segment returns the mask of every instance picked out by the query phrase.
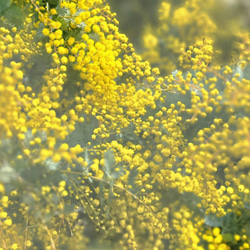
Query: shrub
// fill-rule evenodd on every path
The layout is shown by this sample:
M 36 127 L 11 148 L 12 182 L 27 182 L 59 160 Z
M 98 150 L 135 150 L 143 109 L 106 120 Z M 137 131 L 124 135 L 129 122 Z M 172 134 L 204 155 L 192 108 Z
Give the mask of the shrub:
M 250 121 L 249 35 L 244 25 L 237 23 L 221 35 L 217 25 L 222 25 L 221 20 L 213 17 L 219 7 L 215 4 L 209 9 L 198 1 L 187 0 L 186 6 L 163 2 L 160 6 L 159 29 L 144 34 L 145 49 L 142 55 L 160 68 L 152 68 L 149 62 L 138 55 L 126 36 L 119 32 L 117 19 L 107 3 L 101 0 L 76 0 L 72 1 L 42 0 L 16 0 L 0 3 L 1 18 L 0 38 L 0 134 L 1 138 L 0 197 L 0 249 L 155 249 L 249 249 L 249 167 Z M 160 51 L 170 51 L 169 56 Z M 236 28 L 239 33 L 232 35 Z

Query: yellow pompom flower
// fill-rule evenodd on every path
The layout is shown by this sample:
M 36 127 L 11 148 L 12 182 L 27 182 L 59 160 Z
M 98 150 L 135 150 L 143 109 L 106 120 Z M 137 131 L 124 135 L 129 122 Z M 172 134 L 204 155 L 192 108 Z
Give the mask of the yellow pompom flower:
M 49 36 L 50 32 L 48 28 L 44 28 L 42 31 L 43 35 L 45 36 Z

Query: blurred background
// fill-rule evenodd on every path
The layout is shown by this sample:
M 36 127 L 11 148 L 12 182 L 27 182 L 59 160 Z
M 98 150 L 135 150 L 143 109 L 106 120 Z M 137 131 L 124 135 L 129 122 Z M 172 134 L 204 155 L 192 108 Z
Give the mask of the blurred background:
M 183 70 L 184 64 L 182 54 L 192 46 L 206 38 L 210 38 L 213 44 L 215 51 L 221 51 L 214 56 L 214 64 L 229 64 L 234 62 L 239 59 L 239 56 L 245 45 L 244 36 L 238 32 L 239 30 L 248 32 L 250 24 L 250 0 L 209 0 L 205 1 L 199 0 L 170 0 L 166 1 L 158 0 L 107 0 L 111 7 L 112 11 L 117 13 L 117 18 L 120 23 L 120 31 L 128 36 L 131 43 L 133 43 L 137 53 L 141 54 L 144 59 L 149 61 L 151 65 L 159 67 L 163 74 L 168 74 L 177 69 Z

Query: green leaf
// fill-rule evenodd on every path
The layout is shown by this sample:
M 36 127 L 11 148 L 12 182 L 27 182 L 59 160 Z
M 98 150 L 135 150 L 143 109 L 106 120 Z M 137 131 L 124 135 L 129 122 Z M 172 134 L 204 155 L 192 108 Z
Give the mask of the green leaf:
M 124 164 L 121 162 L 120 162 L 116 164 L 114 171 L 112 174 L 112 177 L 115 179 L 117 179 L 121 176 L 125 174 Z
M 11 0 L 1 0 L 0 3 L 0 13 L 2 13 L 8 8 L 11 6 Z
M 25 193 L 22 197 L 22 202 L 28 206 L 28 210 L 31 211 L 33 211 L 35 208 L 35 200 L 33 195 L 28 193 Z
M 57 194 L 53 193 L 52 196 L 52 198 L 51 199 L 54 205 L 58 205 L 60 200 Z
M 49 2 L 48 0 L 49 4 L 51 4 L 57 6 L 59 2 L 59 0 L 49 0 Z
M 87 164 L 88 164 L 88 166 L 93 162 L 89 160 L 87 148 L 87 146 L 84 153 L 84 159 Z
M 61 28 L 63 31 L 67 31 L 69 27 L 69 23 L 66 22 L 64 18 L 60 17 L 57 17 L 55 20 L 61 23 Z
M 22 9 L 15 5 L 11 5 L 9 8 L 5 9 L 4 13 L 4 17 L 7 21 L 10 24 L 15 26 L 20 27 L 21 24 L 22 26 L 25 17 L 25 13 L 24 13 L 23 9 Z
M 58 5 L 56 8 L 57 13 L 58 15 L 63 17 L 64 16 L 69 16 L 70 15 L 70 11 L 66 8 L 64 7 L 62 8 Z
M 136 178 L 138 175 L 138 169 L 134 167 L 134 168 L 129 170 L 128 182 L 128 186 L 132 187 L 128 189 L 132 192 L 132 193 L 137 194 L 140 192 L 143 187 L 144 186 L 138 186 L 136 183 L 137 178 Z
M 243 71 L 240 65 L 237 65 L 233 71 L 233 75 L 235 76 L 235 74 L 239 74 L 239 79 L 242 80 L 243 76 Z
M 75 205 L 73 204 L 64 204 L 63 213 L 66 214 L 70 214 L 74 211 L 75 207 Z
M 116 164 L 114 153 L 112 149 L 110 149 L 104 153 L 104 170 L 105 176 L 107 176 L 110 181 L 114 179 L 117 179 L 125 173 L 124 167 L 124 163 L 121 162 L 117 163 Z
M 244 68 L 243 73 L 243 77 L 249 80 L 250 78 L 250 65 L 248 65 Z
M 224 218 L 222 217 L 218 217 L 215 215 L 212 214 L 210 215 L 211 214 L 205 216 L 205 224 L 210 227 L 222 227 Z
M 30 61 L 32 64 L 32 66 L 28 69 L 27 67 L 26 71 L 25 78 L 26 79 L 25 84 L 29 85 L 30 87 L 32 84 L 34 91 L 40 91 L 42 81 L 42 77 L 47 69 L 50 67 L 51 67 L 51 56 L 49 55 L 44 51 L 45 52 L 41 55 L 33 55 L 30 60 Z M 38 34 L 35 38 L 35 40 L 36 42 L 41 41 L 41 37 L 40 39 Z
M 0 182 L 4 183 L 8 183 L 12 180 L 17 178 L 17 174 L 15 170 L 14 170 L 6 161 L 2 167 L 1 165 L 0 174 Z
M 234 236 L 230 233 L 225 234 L 221 235 L 223 236 L 223 241 L 227 243 L 231 243 L 235 241 L 234 238 Z
M 109 177 L 107 178 L 111 178 L 112 174 L 112 173 L 115 169 L 116 164 L 114 155 L 113 150 L 110 149 L 104 153 L 104 168 L 105 174 Z
M 97 127 L 98 127 L 98 122 L 96 118 L 94 117 L 89 117 L 85 115 L 84 118 L 86 122 L 82 123 L 76 123 L 75 128 L 75 130 L 69 135 L 67 139 L 67 143 L 71 146 L 76 146 L 74 145 L 79 144 L 83 147 L 85 147 L 88 143 L 88 142 L 92 141 L 91 135 L 93 134 L 93 130 Z
M 37 183 L 43 179 L 43 177 L 44 173 L 45 175 L 43 166 L 39 164 L 28 167 L 21 172 L 21 177 L 26 181 L 33 184 Z

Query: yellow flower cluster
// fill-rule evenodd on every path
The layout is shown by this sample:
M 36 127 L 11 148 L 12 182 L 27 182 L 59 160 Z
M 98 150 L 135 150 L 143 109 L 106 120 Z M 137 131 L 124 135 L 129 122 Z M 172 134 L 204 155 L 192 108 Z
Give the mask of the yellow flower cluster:
M 208 236 L 207 234 L 203 235 L 203 239 L 209 242 L 208 247 L 208 249 L 217 249 L 226 250 L 230 250 L 230 247 L 228 246 L 224 243 L 222 243 L 223 239 L 222 233 L 221 235 L 220 233 L 220 229 L 217 227 L 213 228 L 213 229 Z
M 204 3 L 198 0 L 187 0 L 185 5 L 177 4 L 174 1 L 162 2 L 159 11 L 159 26 L 155 29 L 146 25 L 145 29 L 144 44 L 146 49 L 143 54 L 143 58 L 160 68 L 161 72 L 169 74 L 177 68 L 188 70 L 192 65 L 196 68 L 201 62 L 198 57 L 203 56 L 202 60 L 207 64 L 211 62 L 211 57 L 214 53 L 213 62 L 218 64 L 235 62 L 240 58 L 243 51 L 248 54 L 246 47 L 248 46 L 248 34 L 240 31 L 246 28 L 240 19 L 244 20 L 246 17 L 238 18 L 241 14 L 239 6 L 227 3 L 222 4 L 222 1 L 209 0 Z M 213 43 L 217 46 L 213 49 L 210 43 Z M 202 50 L 199 49 L 202 45 Z M 195 63 L 190 63 L 190 60 Z
M 203 221 L 198 217 L 195 218 L 195 222 L 192 221 L 192 213 L 186 208 L 184 210 L 184 208 L 179 211 L 174 212 L 173 215 L 172 224 L 173 228 L 177 231 L 176 239 L 175 239 L 177 244 L 172 245 L 170 249 L 186 249 L 190 250 L 193 249 L 198 250 L 202 250 L 204 249 L 201 245 L 200 247 L 200 242 L 201 240 L 199 235 L 201 229 L 203 225 Z
M 174 70 L 177 63 L 170 60 L 173 55 L 181 68 L 162 78 L 159 68 L 151 68 L 150 64 L 134 52 L 133 46 L 125 35 L 119 32 L 117 19 L 108 6 L 102 0 L 85 0 L 61 1 L 56 8 L 45 5 L 40 0 L 12 1 L 23 8 L 27 6 L 28 16 L 24 22 L 25 30 L 15 27 L 0 28 L 0 132 L 1 142 L 0 147 L 4 153 L 0 152 L 0 230 L 2 239 L 0 249 L 35 247 L 34 238 L 42 239 L 47 249 L 67 248 L 81 249 L 97 240 L 106 240 L 111 249 L 163 249 L 167 246 L 171 249 L 230 249 L 230 245 L 239 242 L 241 249 L 248 249 L 249 236 L 241 224 L 242 232 L 231 232 L 233 239 L 226 241 L 224 231 L 217 226 L 206 224 L 205 217 L 212 215 L 225 218 L 232 213 L 244 220 L 243 211 L 249 202 L 250 124 L 250 83 L 247 75 L 249 56 L 249 37 L 247 33 L 240 34 L 239 52 L 234 58 L 238 63 L 220 66 L 220 55 L 224 53 L 215 46 L 214 34 L 218 29 L 204 8 L 215 1 L 208 1 L 203 6 L 200 0 L 188 0 L 185 7 L 163 2 L 159 14 L 162 25 L 155 35 L 149 33 L 144 36 L 145 48 L 170 72 Z M 170 35 L 163 39 L 167 51 L 172 52 L 165 58 L 161 58 L 159 53 L 160 41 L 156 39 L 163 33 Z M 179 28 L 177 37 L 171 33 L 175 26 Z M 41 65 L 36 64 L 35 58 L 41 58 Z M 24 235 L 17 233 L 25 227 Z M 41 72 L 35 67 L 41 67 Z
M 19 56 L 21 61 L 26 62 L 29 58 L 31 54 L 35 53 L 36 49 L 34 44 L 30 44 L 25 41 L 30 38 L 31 34 L 28 34 L 23 37 L 21 36 L 15 27 L 11 30 L 5 29 L 3 26 L 0 30 L 0 34 L 1 38 L 0 42 L 1 56 L 2 59 L 0 63 L 0 94 L 1 98 L 0 105 L 0 135 L 3 136 L 9 137 L 13 136 L 13 127 L 16 127 L 17 132 L 23 133 L 26 132 L 26 128 L 23 125 L 24 119 L 21 111 L 25 101 L 25 95 L 23 98 L 23 94 L 29 93 L 32 89 L 29 87 L 25 87 L 23 83 L 23 78 L 22 63 L 11 60 L 15 56 Z M 8 63 L 4 62 L 8 61 Z
M 202 238 L 206 241 L 208 242 L 208 249 L 214 250 L 217 249 L 225 250 L 229 250 L 231 249 L 227 244 L 223 243 L 223 236 L 221 231 L 220 228 L 216 227 L 211 230 L 207 230 L 205 234 L 204 234 Z M 248 239 L 246 235 L 243 231 L 243 234 L 241 235 L 234 235 L 234 239 L 237 243 L 237 247 L 242 250 L 245 249 L 249 249 L 249 244 L 247 241 Z M 231 236 L 227 234 L 229 237 Z M 241 244 L 240 242 L 241 240 Z

